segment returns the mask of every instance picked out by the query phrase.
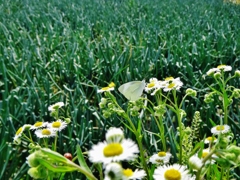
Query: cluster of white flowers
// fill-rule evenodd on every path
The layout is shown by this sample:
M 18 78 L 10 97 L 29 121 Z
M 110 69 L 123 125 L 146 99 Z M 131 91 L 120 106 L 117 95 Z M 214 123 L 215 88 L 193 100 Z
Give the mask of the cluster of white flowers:
M 51 122 L 41 122 L 39 121 L 32 125 L 30 124 L 26 124 L 19 128 L 16 132 L 14 138 L 13 138 L 15 143 L 19 144 L 21 142 L 21 138 L 23 134 L 24 131 L 28 129 L 33 130 L 35 131 L 35 135 L 39 138 L 46 138 L 53 137 L 57 135 L 57 131 L 61 131 L 65 128 L 67 127 L 67 122 L 64 121 L 60 119 L 57 119 L 57 120 L 50 123 Z M 59 102 L 55 104 L 48 107 L 48 110 L 52 112 L 53 112 L 64 106 L 64 104 L 63 102 Z
M 167 77 L 164 81 L 161 81 L 155 78 L 152 78 L 148 81 L 150 82 L 146 84 L 145 90 L 147 93 L 151 92 L 151 95 L 155 95 L 155 94 L 158 90 L 163 89 L 163 91 L 167 92 L 172 90 L 174 89 L 179 90 L 183 85 L 183 84 L 180 79 L 180 78 Z
M 208 137 L 204 139 L 204 143 L 207 144 L 209 144 L 209 147 L 205 149 L 203 149 L 201 153 L 194 154 L 194 155 L 189 158 L 189 163 L 193 169 L 194 170 L 199 170 L 204 164 L 203 165 L 204 158 L 208 156 L 211 151 L 212 148 L 214 143 L 216 143 L 218 139 L 214 136 L 216 135 L 225 134 L 229 133 L 230 129 L 230 126 L 226 125 L 218 125 L 211 128 L 211 133 L 212 131 L 213 136 Z M 219 157 L 215 154 L 212 154 L 205 163 L 206 164 L 211 164 L 215 163 L 215 160 L 213 160 Z M 199 154 L 201 154 L 201 157 L 199 157 Z
M 144 170 L 140 170 L 136 169 L 134 172 L 132 169 L 125 169 L 121 166 L 121 162 L 124 161 L 129 161 L 133 160 L 138 157 L 139 150 L 137 145 L 130 139 L 125 139 L 123 131 L 119 128 L 117 128 L 113 127 L 108 130 L 105 136 L 105 140 L 104 142 L 100 142 L 96 145 L 93 145 L 92 149 L 90 150 L 88 154 L 89 156 L 89 160 L 94 163 L 102 163 L 104 168 L 105 168 L 105 173 L 104 171 L 105 176 L 104 180 L 120 180 L 137 179 L 141 179 L 146 176 L 146 174 Z

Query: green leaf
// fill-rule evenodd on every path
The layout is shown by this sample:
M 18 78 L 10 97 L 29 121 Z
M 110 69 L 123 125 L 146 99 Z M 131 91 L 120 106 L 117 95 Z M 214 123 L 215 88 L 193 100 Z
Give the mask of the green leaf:
M 79 144 L 78 146 L 77 144 L 77 153 L 78 161 L 81 167 L 89 173 L 92 174 L 92 173 L 85 160 L 81 149 Z
M 67 166 L 60 166 L 51 164 L 48 160 L 42 159 L 38 159 L 40 163 L 41 164 L 51 171 L 60 173 L 69 172 L 76 171 L 77 169 L 78 168 Z

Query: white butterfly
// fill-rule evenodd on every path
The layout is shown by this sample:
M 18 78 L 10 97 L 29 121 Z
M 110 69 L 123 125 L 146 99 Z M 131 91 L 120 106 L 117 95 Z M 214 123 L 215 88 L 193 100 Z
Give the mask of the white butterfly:
M 145 87 L 145 80 L 141 81 L 132 81 L 124 84 L 119 87 L 118 89 L 127 99 L 131 101 L 135 101 L 139 99 L 141 96 Z

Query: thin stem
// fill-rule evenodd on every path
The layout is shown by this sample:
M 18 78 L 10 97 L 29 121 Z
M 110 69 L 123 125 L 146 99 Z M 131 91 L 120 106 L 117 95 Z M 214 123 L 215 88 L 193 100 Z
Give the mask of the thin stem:
M 97 178 L 95 176 L 84 169 L 76 164 L 72 162 L 67 163 L 73 167 L 77 168 L 77 172 L 78 171 L 86 176 L 91 180 L 97 180 Z

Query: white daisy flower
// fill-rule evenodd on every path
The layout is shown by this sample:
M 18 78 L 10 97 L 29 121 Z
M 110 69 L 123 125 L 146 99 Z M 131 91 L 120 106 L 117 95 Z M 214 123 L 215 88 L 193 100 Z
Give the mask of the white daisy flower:
M 92 162 L 96 163 L 100 163 L 107 164 L 111 162 L 117 162 L 125 160 L 132 160 L 136 158 L 137 157 L 137 153 L 139 153 L 139 150 L 136 144 L 130 139 L 123 139 L 121 142 L 111 143 L 108 144 L 105 140 L 105 142 L 101 142 L 96 145 L 93 145 L 92 149 L 89 152 L 89 160 Z
M 126 179 L 131 180 L 129 179 L 136 180 L 140 180 L 146 176 L 146 174 L 144 170 L 140 170 L 136 169 L 134 172 L 130 169 L 125 169 L 124 168 L 123 173 L 126 178 Z
M 105 136 L 106 136 L 106 139 L 107 143 L 111 143 L 118 142 L 118 143 L 122 141 L 124 139 L 124 135 L 123 131 L 119 128 L 111 127 L 113 128 L 108 129 L 108 130 Z
M 195 178 L 190 175 L 188 170 L 186 166 L 182 166 L 178 164 L 172 164 L 174 165 L 166 166 L 168 165 L 159 166 L 159 167 L 155 169 L 153 176 L 155 180 L 194 180 Z
M 232 69 L 232 67 L 230 66 L 224 65 L 220 65 L 216 67 L 218 68 L 217 69 L 225 71 L 231 71 Z
M 114 89 L 114 87 L 104 87 L 102 88 L 98 90 L 97 89 L 97 93 L 108 92 L 109 91 L 113 91 Z
M 212 76 L 215 72 L 219 72 L 220 70 L 217 68 L 210 68 L 212 69 L 208 70 L 206 74 L 209 76 Z
M 98 90 L 97 89 L 97 93 L 108 92 L 109 91 L 113 91 L 115 86 L 116 85 L 112 82 L 106 87 L 104 87 Z
M 150 91 L 154 91 L 150 94 L 152 95 L 156 95 L 155 94 L 159 89 L 163 88 L 166 83 L 163 81 L 159 81 L 159 80 L 155 78 L 152 78 L 148 81 L 150 82 L 146 84 L 145 90 L 148 94 Z
M 166 91 L 164 92 L 171 91 L 173 89 L 179 90 L 183 85 L 183 84 L 180 80 L 180 78 L 176 78 L 174 79 L 173 77 L 169 77 L 164 80 L 167 82 L 167 83 L 163 90 Z
M 105 175 L 104 180 L 126 180 L 126 178 L 124 178 L 123 174 L 123 170 L 121 165 L 118 163 L 109 163 L 111 164 L 107 164 L 104 172 Z
M 158 153 L 151 156 L 149 160 L 152 164 L 165 164 L 169 163 L 170 159 L 172 155 L 172 154 L 168 152 L 161 151 L 159 152 Z
M 226 125 L 218 125 L 216 126 L 212 128 L 211 127 L 211 131 L 214 135 L 218 135 L 222 133 L 223 134 L 228 133 L 230 130 L 230 126 Z
M 37 129 L 35 132 L 36 136 L 39 138 L 47 138 L 56 136 L 56 131 L 52 130 L 54 129 L 48 128 L 44 128 L 46 129 Z
M 203 163 L 201 159 L 197 156 L 197 154 L 194 155 L 189 158 L 189 164 L 192 168 L 194 170 L 198 170 L 202 167 Z
M 202 154 L 200 158 L 202 160 L 210 153 L 210 149 L 208 147 L 207 149 L 203 149 L 202 152 Z M 214 153 L 211 157 L 212 158 L 208 158 L 210 159 L 206 161 L 206 164 L 210 164 L 208 163 L 214 164 L 215 162 L 214 158 L 218 158 L 217 157 Z
M 51 112 L 56 110 L 64 106 L 64 103 L 62 102 L 58 102 L 48 107 L 48 110 L 51 111 Z
M 20 137 L 21 137 L 25 129 L 30 127 L 32 126 L 27 124 L 25 125 L 24 125 L 17 130 L 13 139 L 14 143 L 19 144 L 21 143 Z
M 47 127 L 50 128 L 51 128 L 55 131 L 60 131 L 67 127 L 67 123 L 63 121 L 60 119 L 58 119 L 58 120 L 51 123 L 49 123 Z
M 211 144 L 216 142 L 218 140 L 214 137 L 210 136 L 206 138 L 205 137 L 204 143 L 207 144 Z
M 32 130 L 33 130 L 45 127 L 48 125 L 48 122 L 38 122 L 40 121 L 37 122 L 29 128 L 31 129 Z

